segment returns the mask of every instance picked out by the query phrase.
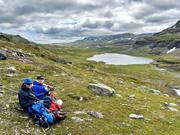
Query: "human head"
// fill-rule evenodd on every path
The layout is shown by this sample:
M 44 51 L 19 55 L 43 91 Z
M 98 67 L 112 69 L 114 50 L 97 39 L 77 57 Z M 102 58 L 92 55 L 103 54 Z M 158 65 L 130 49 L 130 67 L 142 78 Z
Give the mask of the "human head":
M 39 83 L 43 83 L 44 81 L 44 77 L 40 75 L 41 76 L 37 76 L 37 80 Z
M 23 84 L 28 88 L 31 88 L 32 86 L 33 81 L 32 80 L 31 78 L 26 78 L 23 80 Z

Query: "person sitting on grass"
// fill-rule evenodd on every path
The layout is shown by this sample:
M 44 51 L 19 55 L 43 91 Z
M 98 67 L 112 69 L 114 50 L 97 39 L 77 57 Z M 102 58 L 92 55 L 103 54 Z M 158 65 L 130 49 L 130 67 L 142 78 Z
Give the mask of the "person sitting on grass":
M 33 89 L 37 98 L 42 99 L 48 95 L 49 94 L 49 90 L 48 89 L 44 83 L 44 77 L 42 76 L 37 76 L 37 78 L 33 83 Z
M 31 83 L 33 83 L 31 78 L 27 78 L 23 80 L 23 83 L 20 90 L 18 94 L 19 102 L 19 103 L 23 110 L 24 110 L 31 115 L 46 117 L 47 119 L 47 123 L 48 121 L 47 126 L 48 124 L 49 123 L 53 123 L 54 121 L 54 119 L 53 114 L 49 113 L 47 109 L 44 105 L 44 101 L 43 100 L 39 100 L 35 95 L 33 90 L 32 89 L 33 84 Z
M 33 90 L 37 98 L 41 100 L 44 100 L 44 104 L 48 109 L 52 110 L 56 110 L 57 108 L 60 109 L 63 103 L 64 102 L 60 99 L 56 99 L 55 97 L 55 93 L 53 92 L 51 92 L 54 88 L 51 86 L 44 84 L 44 77 L 42 76 L 37 76 L 37 81 L 36 79 L 33 83 Z

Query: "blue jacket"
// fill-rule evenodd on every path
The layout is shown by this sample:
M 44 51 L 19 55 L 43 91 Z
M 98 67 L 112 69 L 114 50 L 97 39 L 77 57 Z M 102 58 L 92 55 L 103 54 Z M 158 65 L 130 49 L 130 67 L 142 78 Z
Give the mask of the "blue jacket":
M 47 90 L 43 84 L 36 81 L 34 81 L 33 84 L 33 88 L 32 88 L 34 92 L 36 97 L 40 99 L 43 99 L 47 94 L 49 92 L 48 89 Z

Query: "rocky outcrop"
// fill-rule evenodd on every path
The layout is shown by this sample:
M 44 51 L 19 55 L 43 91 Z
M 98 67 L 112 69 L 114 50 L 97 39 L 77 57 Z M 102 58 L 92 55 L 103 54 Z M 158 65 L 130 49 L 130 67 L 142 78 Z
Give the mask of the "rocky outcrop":
M 113 96 L 115 94 L 115 90 L 112 88 L 104 84 L 98 83 L 99 84 L 91 83 L 90 83 L 88 87 L 91 91 L 93 91 L 96 95 L 103 96 Z
M 31 62 L 30 58 L 36 56 L 34 54 L 28 53 L 24 51 L 21 49 L 13 49 L 1 48 L 0 51 L 0 58 L 2 56 L 2 58 L 6 59 L 9 58 L 7 59 L 12 59 L 19 60 L 25 63 L 32 63 L 32 60 Z M 3 53 L 1 53 L 2 51 Z M 4 54 L 6 54 L 5 56 Z M 1 55 L 2 54 L 3 54 L 3 55 Z

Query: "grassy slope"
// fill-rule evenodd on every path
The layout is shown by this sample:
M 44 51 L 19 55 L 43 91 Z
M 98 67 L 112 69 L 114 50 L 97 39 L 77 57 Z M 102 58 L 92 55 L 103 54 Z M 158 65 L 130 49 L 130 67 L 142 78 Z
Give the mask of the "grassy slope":
M 180 84 L 180 79 L 175 79 L 172 72 L 161 72 L 151 65 L 142 65 L 120 66 L 105 65 L 102 63 L 97 63 L 84 60 L 95 53 L 101 53 L 101 51 L 95 50 L 76 49 L 47 46 L 38 48 L 27 45 L 15 45 L 7 43 L 0 44 L 0 47 L 20 48 L 27 52 L 30 52 L 37 55 L 32 60 L 36 63 L 32 64 L 23 63 L 17 60 L 9 59 L 5 61 L 0 61 L 0 83 L 6 86 L 11 87 L 18 91 L 22 78 L 29 76 L 33 78 L 38 74 L 44 74 L 47 79 L 46 82 L 51 82 L 55 85 L 57 96 L 62 98 L 64 101 L 64 110 L 68 112 L 68 118 L 64 121 L 55 125 L 53 125 L 51 129 L 47 131 L 47 134 L 66 134 L 70 133 L 73 135 L 91 135 L 100 134 L 104 135 L 115 134 L 128 134 L 132 133 L 137 134 L 145 134 L 152 135 L 156 134 L 171 135 L 177 135 L 180 131 L 180 112 L 171 112 L 162 108 L 164 102 L 173 102 L 177 104 L 180 102 L 179 97 L 173 96 L 169 97 L 153 95 L 152 93 L 142 91 L 139 87 L 143 85 L 161 90 L 164 93 L 168 93 L 166 86 L 168 84 Z M 3 97 L 1 97 L 0 104 L 1 107 L 0 112 L 0 130 L 1 134 L 15 134 L 15 130 L 21 134 L 44 134 L 44 132 L 39 128 L 35 126 L 31 119 L 26 119 L 26 115 L 21 112 L 16 110 L 17 104 L 18 102 L 16 94 L 4 90 L 5 92 Z M 87 89 L 89 82 L 102 82 L 114 88 L 118 94 L 122 94 L 122 97 L 97 97 Z M 85 118 L 91 118 L 94 120 L 80 123 L 76 123 L 71 120 L 74 111 L 79 111 L 82 110 L 91 110 L 104 113 L 105 117 L 101 119 L 92 118 L 91 116 L 83 115 L 78 117 Z M 57 63 L 51 60 L 50 58 L 55 56 L 60 56 L 73 62 L 73 65 L 66 65 Z M 17 68 L 16 77 L 11 77 L 6 76 L 7 72 L 6 68 L 13 65 Z M 133 120 L 128 118 L 130 113 L 140 113 L 145 116 L 145 120 Z M 88 100 L 81 101 L 73 99 L 68 96 L 69 93 L 73 93 L 76 97 L 81 96 Z M 137 97 L 133 100 L 128 100 L 128 94 L 135 94 Z M 118 80 L 124 81 L 119 85 Z M 44 54 L 45 57 L 40 57 L 40 54 Z M 176 108 L 180 110 L 180 105 Z

